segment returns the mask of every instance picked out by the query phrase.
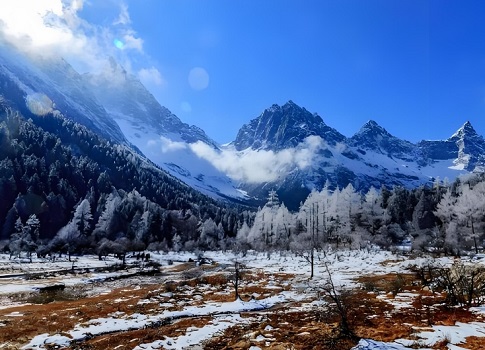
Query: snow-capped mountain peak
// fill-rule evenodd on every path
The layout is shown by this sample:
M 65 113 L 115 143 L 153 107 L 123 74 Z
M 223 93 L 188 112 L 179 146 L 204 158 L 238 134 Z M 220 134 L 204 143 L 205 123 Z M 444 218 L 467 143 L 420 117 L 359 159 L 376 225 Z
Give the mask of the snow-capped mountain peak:
M 370 120 L 366 122 L 356 134 L 361 134 L 372 135 L 377 136 L 378 135 L 390 137 L 392 136 L 388 131 L 381 126 L 375 121 L 374 120 Z
M 469 138 L 471 137 L 475 137 L 479 136 L 469 121 L 467 121 L 449 138 L 452 139 L 463 138 L 467 137 Z
M 394 136 L 376 122 L 372 120 L 367 121 L 357 133 L 349 139 L 349 143 L 351 146 L 366 150 L 372 150 L 386 155 L 393 158 L 408 159 L 416 154 L 416 146 L 409 142 L 398 138 Z
M 457 156 L 454 162 L 454 167 L 457 169 L 464 169 L 470 171 L 474 171 L 477 167 L 482 169 L 485 161 L 485 139 L 477 133 L 469 121 L 462 125 L 447 141 L 453 144 L 456 148 L 457 152 Z
M 290 100 L 282 106 L 274 104 L 269 108 L 264 110 L 259 116 L 243 126 L 240 130 L 233 144 L 237 150 L 241 150 L 249 148 L 255 149 L 278 150 L 296 146 L 302 142 L 309 136 L 319 136 L 328 143 L 333 144 L 344 141 L 346 138 L 336 130 L 326 125 L 322 119 L 318 114 L 314 114 Z

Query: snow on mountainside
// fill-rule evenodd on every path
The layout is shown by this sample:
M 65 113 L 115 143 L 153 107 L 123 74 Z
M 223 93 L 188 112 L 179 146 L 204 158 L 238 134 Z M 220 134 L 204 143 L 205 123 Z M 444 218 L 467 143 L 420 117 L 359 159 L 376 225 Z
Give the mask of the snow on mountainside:
M 127 139 L 152 161 L 176 177 L 205 194 L 221 198 L 245 198 L 244 193 L 237 189 L 230 178 L 225 174 L 216 168 L 208 161 L 199 157 L 192 151 L 190 144 L 201 142 L 218 151 L 218 144 L 208 137 L 202 129 L 184 123 L 166 108 L 160 105 L 154 97 L 136 77 L 127 72 L 111 58 L 110 65 L 105 73 L 101 75 L 83 75 L 84 80 L 120 128 Z
M 264 200 L 269 189 L 275 189 L 290 208 L 296 209 L 312 188 L 319 189 L 328 181 L 331 187 L 344 187 L 351 183 L 359 190 L 366 190 L 370 187 L 395 186 L 413 187 L 428 183 L 437 177 L 455 179 L 458 175 L 485 170 L 485 142 L 468 121 L 448 139 L 439 141 L 422 141 L 416 144 L 395 137 L 374 121 L 369 121 L 352 137 L 348 138 L 326 124 L 318 114 L 314 114 L 290 101 L 281 106 L 274 104 L 241 128 L 235 140 L 230 145 L 220 146 L 197 127 L 186 124 L 159 103 L 137 78 L 127 72 L 112 59 L 103 74 L 81 76 L 62 58 L 29 57 L 0 42 L 0 97 L 26 116 L 34 114 L 41 115 L 57 110 L 67 117 L 86 126 L 107 139 L 135 147 L 151 160 L 170 173 L 196 189 L 217 198 L 246 199 L 251 196 Z
M 159 104 L 138 79 L 130 75 L 112 59 L 108 70 L 99 76 L 85 75 L 81 76 L 63 58 L 51 56 L 47 57 L 27 55 L 0 41 L 0 97 L 8 101 L 9 105 L 27 117 L 32 114 L 41 115 L 57 110 L 67 117 L 85 126 L 107 139 L 130 146 L 134 146 L 151 160 L 176 177 L 198 190 L 214 197 L 246 198 L 244 193 L 236 188 L 230 179 L 206 160 L 200 158 L 191 151 L 189 143 L 202 142 L 215 149 L 219 146 L 200 129 L 183 123 L 167 109 Z
M 348 144 L 357 149 L 361 153 L 360 149 L 369 150 L 386 155 L 389 157 L 410 160 L 414 159 L 419 156 L 417 147 L 408 141 L 402 140 L 392 135 L 374 121 L 370 120 L 354 135 L 348 140 Z
M 67 117 L 86 126 L 106 138 L 121 143 L 126 143 L 125 137 L 118 126 L 106 112 L 86 86 L 81 76 L 62 58 L 52 57 L 47 58 L 39 56 L 33 57 L 22 54 L 7 44 L 0 41 L 0 93 L 12 106 L 27 116 L 31 113 L 37 114 L 36 109 L 41 109 L 44 113 L 54 109 L 58 110 Z
M 291 207 L 296 207 L 312 188 L 320 189 L 328 181 L 332 187 L 344 187 L 350 183 L 359 190 L 367 190 L 371 185 L 378 188 L 384 185 L 390 187 L 398 185 L 410 188 L 429 183 L 438 177 L 452 180 L 458 176 L 473 171 L 481 171 L 485 163 L 485 142 L 482 136 L 478 135 L 468 121 L 453 135 L 445 141 L 422 141 L 416 144 L 398 138 L 392 135 L 374 121 L 368 121 L 353 137 L 347 138 L 325 124 L 319 116 L 311 113 L 290 101 L 282 106 L 274 105 L 263 112 L 260 116 L 241 128 L 233 145 L 242 152 L 262 150 L 280 152 L 298 148 L 308 140 L 309 136 L 319 141 L 310 162 L 280 171 L 275 181 L 256 184 L 244 184 L 240 185 L 251 195 L 263 197 L 269 188 L 277 189 L 281 198 Z
M 249 147 L 253 149 L 266 149 L 279 150 L 296 146 L 309 136 L 316 135 L 324 137 L 329 144 L 334 144 L 338 142 L 342 142 L 345 138 L 342 134 L 326 125 L 320 116 L 311 113 L 289 100 L 285 105 L 281 106 L 274 104 L 271 108 L 267 109 L 257 118 L 242 127 L 233 143 L 236 149 L 240 151 Z
M 471 172 L 480 172 L 484 170 L 485 160 L 485 142 L 484 138 L 476 133 L 470 122 L 467 121 L 463 126 L 454 133 L 451 137 L 446 140 L 438 141 L 421 141 L 418 145 L 425 158 L 431 161 L 448 160 L 452 160 L 452 164 L 448 167 L 455 170 Z

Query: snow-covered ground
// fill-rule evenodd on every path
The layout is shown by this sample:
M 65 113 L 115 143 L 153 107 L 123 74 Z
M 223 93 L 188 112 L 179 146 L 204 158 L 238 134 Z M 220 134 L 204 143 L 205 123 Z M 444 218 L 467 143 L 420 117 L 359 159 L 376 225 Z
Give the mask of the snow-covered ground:
M 273 307 L 290 307 L 294 310 L 307 310 L 322 304 L 318 296 L 319 286 L 327 282 L 326 265 L 330 270 L 334 284 L 339 288 L 359 288 L 358 277 L 369 275 L 383 275 L 406 272 L 408 266 L 426 264 L 429 258 L 413 258 L 375 249 L 363 250 L 341 250 L 317 254 L 314 279 L 309 280 L 310 266 L 306 260 L 289 252 L 260 253 L 250 252 L 245 257 L 228 252 L 207 252 L 203 255 L 216 263 L 206 273 L 211 274 L 230 271 L 236 261 L 245 265 L 247 270 L 264 277 L 260 279 L 242 281 L 243 286 L 250 288 L 262 288 L 262 292 L 253 294 L 251 299 L 231 301 L 206 298 L 210 294 L 223 298 L 232 295 L 233 288 L 230 284 L 218 290 L 208 286 L 185 287 L 184 292 L 187 298 L 177 299 L 169 292 L 157 291 L 154 297 L 137 300 L 136 305 L 148 304 L 154 306 L 149 313 L 133 312 L 115 312 L 105 316 L 78 323 L 73 327 L 57 333 L 40 333 L 30 338 L 29 343 L 22 349 L 44 349 L 50 344 L 68 346 L 73 340 L 81 341 L 104 334 L 142 329 L 186 318 L 209 318 L 204 324 L 186 328 L 184 334 L 173 336 L 164 336 L 155 341 L 133 343 L 132 349 L 183 349 L 189 346 L 199 345 L 233 326 L 258 322 L 256 316 L 242 317 L 241 312 L 248 311 L 267 310 Z M 388 343 L 365 339 L 360 341 L 355 350 L 381 350 L 428 349 L 438 342 L 447 341 L 449 350 L 466 349 L 461 346 L 469 336 L 485 337 L 485 322 L 457 322 L 453 325 L 435 325 L 425 328 L 414 327 L 411 339 L 401 338 Z M 33 291 L 40 286 L 55 282 L 71 286 L 99 283 L 116 275 L 130 273 L 143 267 L 138 266 L 126 271 L 109 273 L 86 273 L 54 276 L 54 280 L 27 280 L 20 277 L 0 278 L 0 294 L 7 296 L 20 292 Z M 3 274 L 25 272 L 55 271 L 72 268 L 72 263 L 61 259 L 55 262 L 37 260 L 32 262 L 8 260 L 8 256 L 0 255 L 0 270 Z M 161 283 L 182 278 L 184 262 L 198 258 L 193 253 L 175 252 L 158 254 L 151 252 L 151 259 L 160 263 L 167 277 Z M 395 311 L 413 307 L 412 303 L 418 294 L 411 291 L 403 291 L 393 296 L 383 293 L 376 297 L 391 305 Z M 100 261 L 95 257 L 78 257 L 75 266 L 84 268 L 103 267 L 119 263 L 116 259 Z M 270 329 L 264 335 L 255 335 L 251 341 L 253 349 L 262 348 L 273 341 Z M 0 328 L 4 319 L 9 320 L 22 317 L 21 313 L 8 310 L 7 305 L 3 305 L 4 309 L 0 309 Z M 444 266 L 454 262 L 449 258 L 438 258 L 434 261 Z M 278 275 L 289 275 L 289 279 L 283 282 L 274 278 Z M 129 294 L 117 301 L 134 302 Z M 479 315 L 484 309 L 476 308 L 471 311 Z M 278 327 L 275 323 L 266 327 Z M 473 264 L 482 264 L 480 260 Z M 7 345 L 0 343 L 0 348 Z

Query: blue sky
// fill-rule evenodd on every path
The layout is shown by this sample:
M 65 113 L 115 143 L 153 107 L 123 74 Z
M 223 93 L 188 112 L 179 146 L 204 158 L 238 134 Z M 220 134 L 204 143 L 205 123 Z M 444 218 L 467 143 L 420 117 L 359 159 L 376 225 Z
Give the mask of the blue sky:
M 411 141 L 447 138 L 468 119 L 480 134 L 485 135 L 485 23 L 485 2 L 478 0 L 457 1 L 443 0 L 331 0 L 307 1 L 287 0 L 124 0 L 63 0 L 64 4 L 69 3 L 71 11 L 64 10 L 62 15 L 76 39 L 81 31 L 83 40 L 72 46 L 85 50 L 73 59 L 90 55 L 87 43 L 95 35 L 97 42 L 90 59 L 104 55 L 113 55 L 144 82 L 157 99 L 185 122 L 201 127 L 216 141 L 223 143 L 234 140 L 239 128 L 274 103 L 282 104 L 290 100 L 322 116 L 325 122 L 349 137 L 369 119 L 375 120 L 393 134 Z M 76 68 L 83 70 L 82 64 L 74 62 Z M 62 0 L 44 0 L 53 4 Z

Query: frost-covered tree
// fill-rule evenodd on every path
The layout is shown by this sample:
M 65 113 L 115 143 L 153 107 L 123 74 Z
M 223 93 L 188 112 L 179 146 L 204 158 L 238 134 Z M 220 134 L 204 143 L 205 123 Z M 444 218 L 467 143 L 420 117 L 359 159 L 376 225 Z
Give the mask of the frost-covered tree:
M 367 227 L 367 229 L 372 236 L 376 235 L 382 223 L 384 215 L 384 209 L 382 203 L 382 198 L 378 191 L 372 186 L 367 192 L 364 197 L 362 205 L 362 224 Z
M 38 246 L 38 242 L 40 229 L 40 222 L 36 215 L 30 215 L 25 224 L 22 224 L 21 220 L 22 219 L 18 218 L 15 224 L 15 230 L 10 239 L 9 248 L 11 252 L 11 256 L 17 254 L 19 257 L 21 252 L 26 252 L 31 262 L 32 260 L 32 253 L 35 252 Z
M 453 195 L 452 190 L 448 189 L 443 195 L 441 199 L 437 205 L 437 207 L 434 213 L 441 221 L 441 232 L 444 250 L 457 254 L 459 249 L 459 241 L 457 233 L 457 218 L 456 207 L 457 197 Z
M 69 261 L 71 261 L 72 256 L 78 249 L 82 244 L 83 238 L 78 228 L 72 220 L 67 225 L 61 228 L 54 239 L 52 243 L 59 248 L 60 252 L 67 252 Z
M 250 249 L 251 245 L 248 240 L 248 237 L 250 233 L 251 229 L 246 222 L 245 220 L 237 232 L 236 238 L 235 240 L 232 248 L 235 253 L 242 253 L 244 257 L 249 249 Z
M 468 184 L 464 184 L 460 195 L 458 198 L 456 205 L 456 211 L 458 222 L 465 224 L 460 226 L 461 228 L 461 233 L 465 239 L 471 239 L 476 253 L 478 253 L 478 240 L 483 234 L 483 221 L 485 217 L 485 204 L 483 200 L 485 197 L 485 182 L 478 182 L 473 188 Z
M 262 209 L 261 207 L 257 212 L 254 219 L 254 223 L 247 237 L 247 241 L 253 248 L 261 250 L 268 248 L 275 248 L 278 242 L 279 226 L 277 221 L 279 218 L 278 212 L 280 207 L 278 197 L 275 191 L 270 191 L 267 202 Z
M 24 230 L 22 250 L 27 251 L 29 259 L 32 263 L 32 255 L 36 250 L 38 246 L 38 243 L 40 231 L 40 222 L 36 215 L 32 213 L 29 217 L 24 226 L 23 230 Z
M 330 212 L 332 204 L 331 195 L 326 185 L 320 192 L 313 190 L 301 206 L 297 216 L 297 224 L 296 233 L 292 238 L 290 245 L 292 251 L 301 256 L 310 264 L 310 278 L 314 277 L 315 250 L 322 249 L 329 239 L 329 226 L 333 224 Z
M 351 242 L 355 233 L 355 229 L 358 224 L 358 220 L 362 212 L 361 197 L 355 190 L 353 186 L 350 184 L 342 190 L 338 188 L 334 190 L 330 198 L 327 214 L 329 218 L 327 227 L 331 241 L 336 242 L 337 246 L 341 242 Z
M 275 219 L 276 241 L 275 245 L 281 249 L 289 250 L 289 245 L 291 237 L 294 232 L 295 228 L 295 216 L 288 210 L 284 204 L 282 204 L 277 208 Z
M 209 250 L 217 247 L 220 236 L 218 225 L 210 218 L 209 218 L 202 222 L 199 228 L 200 232 L 199 239 L 198 243 L 200 248 Z
M 175 252 L 177 252 L 181 250 L 182 246 L 182 240 L 179 234 L 178 233 L 174 235 L 172 241 L 172 247 Z
M 121 197 L 117 191 L 112 191 L 108 196 L 101 215 L 100 216 L 93 232 L 95 240 L 99 241 L 103 238 L 110 237 L 114 232 L 116 224 L 116 219 L 115 214 L 117 209 L 121 202 Z
M 340 193 L 337 200 L 338 200 L 337 206 L 340 217 L 342 237 L 344 238 L 344 241 L 352 241 L 354 235 L 362 213 L 362 203 L 361 196 L 355 189 L 350 182 Z
M 23 229 L 23 224 L 19 216 L 16 221 L 14 227 L 14 231 L 10 237 L 9 245 L 8 245 L 10 252 L 10 258 L 15 255 L 20 256 L 20 255 L 22 248 L 22 239 L 24 230 Z
M 80 234 L 86 236 L 91 232 L 91 226 L 93 218 L 91 211 L 91 206 L 88 200 L 84 198 L 76 208 L 74 214 L 72 221 L 74 225 L 77 229 Z

